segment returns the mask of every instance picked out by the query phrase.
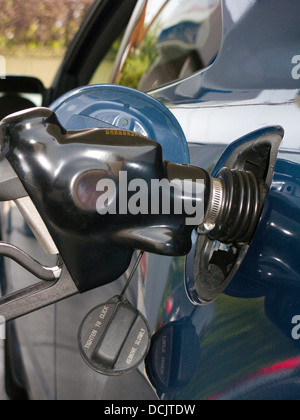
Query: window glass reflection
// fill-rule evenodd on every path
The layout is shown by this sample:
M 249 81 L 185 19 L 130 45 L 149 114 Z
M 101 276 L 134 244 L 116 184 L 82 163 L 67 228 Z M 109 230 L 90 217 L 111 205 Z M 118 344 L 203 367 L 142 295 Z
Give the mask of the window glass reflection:
M 141 16 L 132 33 L 127 50 L 126 60 L 122 60 L 124 64 L 119 70 L 115 79 L 116 83 L 146 91 L 156 88 L 170 82 L 187 76 L 212 64 L 216 57 L 220 48 L 222 35 L 221 5 L 219 0 L 147 0 Z

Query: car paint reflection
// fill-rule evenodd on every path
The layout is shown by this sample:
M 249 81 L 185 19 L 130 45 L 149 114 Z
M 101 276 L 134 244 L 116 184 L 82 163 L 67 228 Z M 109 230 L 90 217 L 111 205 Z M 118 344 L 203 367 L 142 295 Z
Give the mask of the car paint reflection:
M 292 338 L 292 318 L 299 312 L 300 298 L 298 261 L 294 261 L 291 246 L 294 250 L 299 230 L 297 212 L 297 206 L 300 188 L 300 165 L 295 162 L 279 159 L 277 165 L 267 209 L 266 223 L 262 223 L 258 242 L 253 248 L 253 257 L 248 260 L 227 290 L 217 301 L 205 307 L 195 307 L 188 298 L 182 284 L 185 269 L 182 259 L 173 258 L 169 266 L 169 273 L 152 343 L 153 350 L 146 362 L 149 376 L 161 399 L 227 399 L 268 398 L 270 389 L 274 389 L 274 396 L 281 392 L 299 392 L 300 361 L 299 356 L 300 342 Z M 170 359 L 163 362 L 168 372 L 173 369 L 169 364 L 173 361 L 174 376 L 166 375 L 159 381 L 159 360 L 162 364 L 162 337 L 163 335 Z M 197 146 L 193 146 L 192 158 L 202 165 L 201 154 L 196 154 Z M 185 377 L 178 377 L 178 366 L 182 365 L 183 359 L 186 372 Z M 202 150 L 204 160 L 210 146 L 198 146 L 198 150 Z M 184 337 L 184 333 L 175 333 L 180 327 L 189 339 L 183 344 L 179 337 Z M 197 343 L 197 351 L 190 351 L 190 342 Z M 255 394 L 254 389 L 259 389 L 261 393 Z M 149 277 L 152 267 L 148 265 Z M 285 200 L 284 205 L 277 200 Z M 148 277 L 147 282 L 154 281 Z M 188 380 L 187 372 L 191 372 Z M 169 390 L 165 385 L 169 382 Z

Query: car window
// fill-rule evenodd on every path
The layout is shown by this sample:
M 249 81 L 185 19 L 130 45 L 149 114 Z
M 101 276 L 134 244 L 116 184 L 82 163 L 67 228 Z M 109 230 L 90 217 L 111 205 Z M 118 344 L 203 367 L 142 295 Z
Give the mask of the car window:
M 221 45 L 222 37 L 222 23 L 221 0 L 146 0 L 144 8 L 131 33 L 129 41 L 118 56 L 119 62 L 115 66 L 116 70 L 113 79 L 114 83 L 124 85 L 144 91 L 149 91 L 171 82 L 188 76 L 211 65 L 217 56 Z
M 32 0 L 29 2 L 21 0 L 0 0 L 0 56 L 4 57 L 5 61 L 7 74 L 35 76 L 43 82 L 46 87 L 50 87 L 59 66 L 65 54 L 67 48 L 70 42 L 77 31 L 87 11 L 95 0 Z

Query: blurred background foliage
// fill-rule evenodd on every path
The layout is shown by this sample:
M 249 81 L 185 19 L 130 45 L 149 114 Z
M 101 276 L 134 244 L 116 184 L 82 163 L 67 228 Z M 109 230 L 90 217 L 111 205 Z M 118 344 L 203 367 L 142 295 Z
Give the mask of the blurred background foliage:
M 94 1 L 92 0 L 0 0 L 0 55 L 4 57 L 6 61 L 6 74 L 23 75 L 34 76 L 40 79 L 49 88 L 64 56 L 67 47 L 77 31 L 88 9 Z
M 126 86 L 137 89 L 139 87 L 139 83 L 144 74 L 147 72 L 158 56 L 158 52 L 156 47 L 157 41 L 157 28 L 156 28 L 146 33 L 141 43 L 138 48 L 132 48 L 132 49 L 123 67 L 118 79 L 117 78 L 117 83 Z
M 39 47 L 46 47 L 59 50 L 65 49 L 73 37 L 78 28 L 92 1 L 88 0 L 32 0 L 28 1 L 20 0 L 0 0 L 0 45 L 1 49 L 10 50 L 15 50 L 16 46 L 29 48 L 33 50 Z

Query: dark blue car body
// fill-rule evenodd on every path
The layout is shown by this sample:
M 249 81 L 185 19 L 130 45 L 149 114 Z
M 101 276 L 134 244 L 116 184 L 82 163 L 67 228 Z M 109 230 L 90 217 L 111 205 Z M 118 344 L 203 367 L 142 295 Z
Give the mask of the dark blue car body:
M 242 143 L 250 139 L 257 130 L 284 130 L 284 137 L 274 164 L 270 189 L 258 227 L 248 251 L 230 285 L 219 298 L 206 306 L 197 305 L 188 292 L 189 276 L 193 276 L 194 249 L 188 257 L 174 258 L 145 254 L 126 297 L 147 317 L 153 335 L 152 348 L 144 365 L 132 373 L 114 378 L 102 376 L 90 370 L 79 355 L 77 341 L 78 327 L 88 311 L 120 292 L 128 274 L 116 282 L 41 310 L 16 321 L 15 326 L 27 391 L 31 399 L 160 399 L 169 400 L 260 399 L 300 399 L 300 330 L 297 326 L 300 318 L 300 117 L 300 2 L 295 0 L 223 0 L 223 40 L 220 52 L 212 65 L 205 70 L 150 93 L 171 110 L 179 122 L 188 141 L 191 163 L 212 172 L 228 161 Z M 5 205 L 2 218 L 3 240 L 17 245 L 45 264 L 53 264 L 53 258 L 45 256 L 34 239 L 24 227 L 24 223 L 16 208 Z M 11 261 L 5 261 L 8 292 L 35 280 Z

